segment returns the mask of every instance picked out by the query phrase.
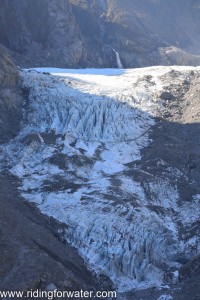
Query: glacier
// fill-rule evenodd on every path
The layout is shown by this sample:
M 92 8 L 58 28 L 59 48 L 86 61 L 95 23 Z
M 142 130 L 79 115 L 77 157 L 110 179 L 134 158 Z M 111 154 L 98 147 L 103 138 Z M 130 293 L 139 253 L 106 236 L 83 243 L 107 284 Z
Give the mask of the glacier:
M 164 78 L 173 68 L 181 72 L 184 79 L 191 70 L 197 70 L 197 68 L 185 67 L 165 67 L 161 66 L 130 70 L 108 69 L 94 69 L 74 70 L 46 68 L 28 69 L 21 71 L 23 88 L 29 95 L 24 104 L 23 121 L 19 135 L 6 145 L 0 146 L 2 155 L 0 168 L 7 170 L 21 179 L 20 191 L 24 198 L 36 204 L 42 213 L 53 217 L 66 225 L 65 238 L 76 247 L 91 269 L 110 278 L 118 290 L 122 292 L 134 289 L 141 289 L 154 286 L 158 287 L 165 283 L 166 273 L 173 274 L 177 272 L 181 265 L 177 260 L 178 255 L 187 250 L 188 255 L 194 255 L 191 250 L 194 243 L 194 239 L 187 244 L 179 239 L 178 222 L 189 223 L 191 218 L 196 219 L 200 218 L 200 211 L 195 209 L 199 203 L 199 195 L 195 196 L 193 204 L 190 208 L 190 216 L 184 217 L 188 211 L 187 203 L 180 208 L 178 204 L 179 194 L 175 181 L 170 181 L 171 176 L 177 177 L 182 175 L 180 171 L 171 166 L 166 166 L 170 172 L 165 172 L 162 177 L 154 175 L 150 171 L 142 169 L 139 163 L 142 159 L 142 149 L 151 144 L 150 133 L 156 121 L 156 117 L 163 108 L 163 104 L 158 95 L 168 83 Z M 162 213 L 156 212 L 152 207 L 162 208 Z M 140 176 L 145 176 L 145 180 L 141 184 Z M 156 162 L 165 166 L 166 162 Z

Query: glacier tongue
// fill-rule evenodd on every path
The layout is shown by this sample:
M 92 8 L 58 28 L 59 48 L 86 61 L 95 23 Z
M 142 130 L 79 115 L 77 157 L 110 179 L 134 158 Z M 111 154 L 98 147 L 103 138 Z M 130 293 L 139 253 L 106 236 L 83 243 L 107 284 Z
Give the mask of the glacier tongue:
M 10 171 L 22 179 L 21 193 L 26 199 L 36 203 L 42 212 L 57 219 L 67 225 L 66 239 L 75 246 L 93 269 L 110 277 L 120 291 L 159 285 L 163 283 L 165 271 L 174 271 L 180 266 L 176 261 L 177 254 L 182 252 L 184 245 L 179 243 L 177 225 L 175 221 L 175 214 L 179 214 L 177 204 L 179 196 L 176 185 L 168 179 L 168 171 L 161 179 L 142 169 L 135 164 L 141 161 L 141 150 L 150 143 L 149 134 L 158 110 L 162 109 L 162 104 L 155 94 L 162 90 L 163 85 L 162 76 L 171 70 L 168 66 L 127 71 L 111 70 L 70 70 L 46 69 L 26 70 L 22 72 L 23 86 L 29 93 L 28 109 L 24 112 L 24 120 L 20 134 L 2 149 L 4 163 Z M 138 174 L 145 174 L 146 178 L 142 184 Z M 163 210 L 160 214 L 151 207 Z M 54 76 L 45 73 L 51 72 Z

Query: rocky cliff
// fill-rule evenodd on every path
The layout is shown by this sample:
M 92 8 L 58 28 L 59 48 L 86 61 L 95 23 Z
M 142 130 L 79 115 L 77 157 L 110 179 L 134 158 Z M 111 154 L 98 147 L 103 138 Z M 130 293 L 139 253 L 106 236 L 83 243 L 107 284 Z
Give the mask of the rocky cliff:
M 200 3 L 196 0 L 163 1 L 145 0 L 141 1 L 121 0 L 58 0 L 44 1 L 22 0 L 2 0 L 0 15 L 0 42 L 9 48 L 20 66 L 52 66 L 73 68 L 82 67 L 110 67 L 117 66 L 116 55 L 113 48 L 119 53 L 124 67 L 132 67 L 162 64 L 167 65 L 175 64 L 186 65 L 198 65 L 200 61 L 199 53 L 200 37 L 198 29 L 200 24 Z
M 22 112 L 23 96 L 20 87 L 20 80 L 19 73 L 16 67 L 12 61 L 5 48 L 0 45 L 0 143 L 7 141 L 16 134 L 19 129 L 20 125 L 20 121 L 22 117 Z
M 37 65 L 67 65 L 70 67 L 80 64 L 80 59 L 85 57 L 83 43 L 80 34 L 73 16 L 68 1 L 58 0 L 60 1 L 32 1 L 16 1 L 2 0 L 1 5 L 0 19 L 1 25 L 1 36 L 0 41 L 15 54 L 16 59 L 19 64 L 24 66 Z

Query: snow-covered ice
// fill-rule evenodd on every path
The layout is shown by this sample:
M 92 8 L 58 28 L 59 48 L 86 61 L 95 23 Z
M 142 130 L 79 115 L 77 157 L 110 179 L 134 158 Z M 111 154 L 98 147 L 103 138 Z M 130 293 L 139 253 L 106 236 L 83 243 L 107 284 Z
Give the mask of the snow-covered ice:
M 163 294 L 165 295 L 161 295 L 157 300 L 173 300 L 173 297 L 171 295 Z

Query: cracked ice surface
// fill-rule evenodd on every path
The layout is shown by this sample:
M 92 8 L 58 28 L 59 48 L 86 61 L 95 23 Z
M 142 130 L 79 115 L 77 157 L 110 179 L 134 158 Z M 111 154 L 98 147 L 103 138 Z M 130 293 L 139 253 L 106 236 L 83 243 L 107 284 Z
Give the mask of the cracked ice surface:
M 170 67 L 158 67 L 133 70 L 71 70 L 45 69 L 27 70 L 22 72 L 23 85 L 29 92 L 28 108 L 24 112 L 24 120 L 20 134 L 3 149 L 3 155 L 4 164 L 11 172 L 22 179 L 21 191 L 23 196 L 28 200 L 36 203 L 42 212 L 68 225 L 66 232 L 66 239 L 76 247 L 91 267 L 98 272 L 110 277 L 120 291 L 161 285 L 163 281 L 164 271 L 170 267 L 174 271 L 179 267 L 175 260 L 176 256 L 181 250 L 178 241 L 177 226 L 169 212 L 171 208 L 177 211 L 178 190 L 167 178 L 152 178 L 151 174 L 146 173 L 150 178 L 148 188 L 151 192 L 151 198 L 146 192 L 145 187 L 130 172 L 129 164 L 141 159 L 141 150 L 150 143 L 149 135 L 157 110 L 161 108 L 161 103 L 153 97 L 154 93 L 162 89 L 162 82 L 160 76 L 170 71 Z M 162 208 L 166 211 L 160 215 L 148 207 L 151 205 Z M 48 134 L 54 136 L 54 141 L 47 143 L 45 139 Z M 144 79 L 146 75 L 151 75 L 150 82 Z M 40 72 L 50 72 L 55 76 L 44 74 Z M 26 141 L 32 135 L 34 140 Z M 182 215 L 187 208 L 183 207 Z M 197 196 L 196 202 L 200 201 Z

